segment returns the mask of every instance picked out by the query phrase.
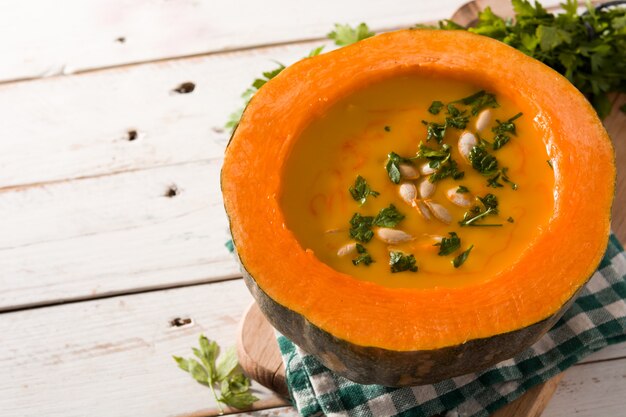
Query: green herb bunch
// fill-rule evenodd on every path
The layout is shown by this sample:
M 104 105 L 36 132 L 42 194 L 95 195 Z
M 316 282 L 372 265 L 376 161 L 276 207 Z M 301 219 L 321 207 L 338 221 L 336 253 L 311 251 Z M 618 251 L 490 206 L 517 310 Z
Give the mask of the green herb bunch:
M 547 11 L 539 2 L 535 1 L 534 6 L 528 0 L 512 0 L 515 15 L 513 19 L 505 19 L 496 15 L 489 7 L 480 13 L 478 23 L 467 31 L 497 39 L 546 64 L 562 74 L 589 99 L 601 118 L 606 117 L 612 108 L 607 93 L 616 92 L 626 92 L 626 7 L 618 7 L 597 9 L 587 0 L 587 11 L 579 15 L 577 0 L 567 0 L 562 6 L 564 13 L 554 14 Z M 465 28 L 449 20 L 439 22 L 438 28 L 448 30 L 465 30 Z
M 192 348 L 193 353 L 199 360 L 192 358 L 187 359 L 177 356 L 172 356 L 180 368 L 191 375 L 197 382 L 210 388 L 222 415 L 224 411 L 220 403 L 228 405 L 238 409 L 246 409 L 259 399 L 249 392 L 250 381 L 241 371 L 238 365 L 237 355 L 234 346 L 228 349 L 220 355 L 220 347 L 215 341 L 211 341 L 203 335 L 199 335 L 199 348 Z M 216 386 L 220 391 L 220 396 L 217 395 Z

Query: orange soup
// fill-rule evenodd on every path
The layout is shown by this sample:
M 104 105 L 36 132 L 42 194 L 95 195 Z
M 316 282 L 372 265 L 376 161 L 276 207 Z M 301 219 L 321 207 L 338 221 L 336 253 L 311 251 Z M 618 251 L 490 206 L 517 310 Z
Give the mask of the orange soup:
M 284 170 L 285 185 L 280 198 L 287 224 L 302 246 L 337 271 L 384 286 L 413 288 L 460 287 L 483 282 L 513 263 L 549 222 L 554 206 L 554 175 L 544 143 L 546 133 L 536 125 L 533 111 L 484 86 L 470 85 L 461 81 L 416 75 L 399 77 L 379 82 L 334 104 L 324 116 L 312 122 L 303 132 L 292 149 Z

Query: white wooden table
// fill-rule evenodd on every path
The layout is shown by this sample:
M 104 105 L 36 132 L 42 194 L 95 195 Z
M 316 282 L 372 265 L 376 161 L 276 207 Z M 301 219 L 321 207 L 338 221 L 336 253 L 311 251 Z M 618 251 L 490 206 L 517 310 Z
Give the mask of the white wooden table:
M 5 0 L 0 2 L 0 271 L 0 416 L 200 416 L 216 414 L 209 392 L 176 367 L 170 355 L 188 355 L 201 332 L 225 346 L 234 344 L 238 319 L 251 299 L 224 244 L 228 236 L 218 183 L 222 155 L 229 134 L 221 128 L 229 113 L 240 105 L 239 95 L 261 71 L 274 68 L 273 59 L 290 64 L 315 46 L 329 43 L 322 39 L 335 22 L 358 23 L 365 20 L 376 32 L 448 17 L 464 0 L 413 1 L 405 0 L 321 0 L 306 3 L 289 0 L 73 0 L 69 1 Z M 626 345 L 606 349 L 568 371 L 544 416 L 626 416 Z M 258 385 L 253 387 L 261 399 L 249 415 L 296 415 L 284 401 Z M 173 92 L 182 82 L 194 82 L 195 90 L 187 95 Z M 191 319 L 191 323 L 177 328 L 175 318 Z

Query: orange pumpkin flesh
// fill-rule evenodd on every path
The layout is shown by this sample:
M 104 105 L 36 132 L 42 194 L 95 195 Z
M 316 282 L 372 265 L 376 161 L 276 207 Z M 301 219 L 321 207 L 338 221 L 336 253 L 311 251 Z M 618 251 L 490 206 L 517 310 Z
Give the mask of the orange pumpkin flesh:
M 541 336 L 554 323 L 599 263 L 607 242 L 615 173 L 611 143 L 592 107 L 570 83 L 548 67 L 497 41 L 463 32 L 412 30 L 383 34 L 341 49 L 296 63 L 267 84 L 253 97 L 228 147 L 222 172 L 222 191 L 234 241 L 248 286 L 273 326 L 306 350 L 318 356 L 326 366 L 358 382 L 397 385 L 428 383 L 484 368 L 523 350 Z M 304 128 L 327 111 L 333 103 L 377 81 L 406 74 L 429 74 L 487 86 L 497 94 L 504 94 L 536 110 L 535 124 L 552 134 L 545 144 L 555 172 L 554 213 L 545 229 L 510 266 L 479 285 L 462 288 L 403 289 L 382 287 L 335 271 L 304 249 L 287 226 L 279 201 L 283 187 L 281 175 L 290 150 Z

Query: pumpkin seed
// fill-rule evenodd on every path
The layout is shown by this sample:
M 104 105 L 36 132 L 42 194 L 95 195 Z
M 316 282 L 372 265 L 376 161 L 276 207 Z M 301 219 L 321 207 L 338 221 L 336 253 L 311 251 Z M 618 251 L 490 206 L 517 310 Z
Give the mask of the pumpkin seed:
M 471 206 L 474 200 L 470 193 L 457 193 L 458 187 L 447 190 L 446 194 L 448 199 L 454 204 L 460 207 L 466 208 Z
M 406 179 L 411 180 L 419 178 L 420 174 L 419 173 L 413 165 L 405 163 L 401 163 L 398 167 L 402 178 Z
M 337 256 L 342 257 L 351 254 L 356 253 L 356 244 L 354 241 L 343 246 L 337 251 Z
M 477 132 L 481 132 L 486 129 L 491 122 L 492 117 L 492 113 L 491 110 L 487 109 L 481 112 L 478 116 L 476 120 L 475 127 Z
M 422 200 L 415 200 L 413 205 L 416 207 L 419 213 L 423 217 L 427 220 L 431 220 L 432 217 L 430 211 Z
M 478 144 L 476 136 L 470 132 L 464 131 L 461 135 L 458 142 L 458 148 L 459 152 L 465 160 L 469 163 L 469 155 L 472 148 Z
M 427 177 L 426 179 L 422 180 L 419 186 L 419 193 L 421 198 L 424 199 L 431 197 L 434 194 L 435 190 L 435 184 L 431 183 Z
M 391 244 L 396 244 L 413 240 L 413 236 L 401 230 L 388 228 L 379 228 L 375 231 L 377 238 L 386 243 Z
M 449 225 L 452 221 L 452 216 L 446 208 L 439 204 L 430 200 L 423 201 L 435 218 L 442 222 Z
M 436 170 L 430 166 L 428 162 L 424 163 L 425 164 L 420 165 L 419 170 L 422 175 L 428 175 L 433 174 Z
M 417 190 L 414 184 L 409 182 L 405 182 L 400 185 L 399 190 L 400 197 L 408 204 L 412 205 L 414 201 L 417 197 Z

